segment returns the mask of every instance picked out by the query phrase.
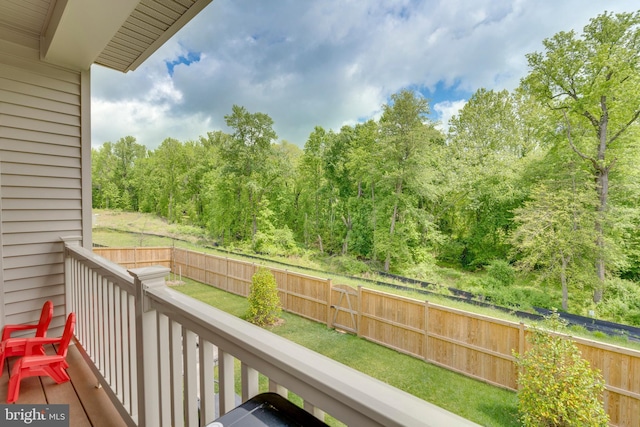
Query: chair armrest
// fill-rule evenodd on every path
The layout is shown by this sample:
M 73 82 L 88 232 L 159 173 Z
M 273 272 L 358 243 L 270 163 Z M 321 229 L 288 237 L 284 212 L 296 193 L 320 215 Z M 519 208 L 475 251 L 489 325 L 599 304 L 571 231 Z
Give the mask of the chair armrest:
M 40 368 L 46 365 L 50 365 L 56 363 L 62 363 L 65 370 L 68 366 L 63 356 L 57 355 L 37 355 L 35 356 L 23 357 L 17 361 L 12 369 L 17 369 L 18 371 L 25 368 L 36 367 Z
M 5 325 L 2 335 L 2 341 L 3 341 L 9 338 L 11 333 L 17 331 L 28 330 L 33 329 L 37 329 L 38 325 Z
M 25 338 L 25 356 L 39 355 L 41 354 L 38 349 L 44 345 L 49 344 L 53 344 L 61 342 L 61 338 L 35 337 L 37 338 Z
M 15 347 L 24 346 L 29 338 L 24 337 L 26 338 L 10 338 L 1 342 L 0 345 L 0 350 L 4 351 L 5 350 L 9 348 Z

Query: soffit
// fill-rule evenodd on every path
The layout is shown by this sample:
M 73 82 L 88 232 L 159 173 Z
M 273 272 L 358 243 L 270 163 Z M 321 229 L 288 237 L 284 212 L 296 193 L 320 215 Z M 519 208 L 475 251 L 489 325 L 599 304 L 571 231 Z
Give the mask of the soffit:
M 136 68 L 207 5 L 213 0 L 19 0 L 0 0 L 0 39 L 38 49 L 42 60 L 51 63 L 76 69 L 87 69 L 94 63 L 125 72 Z

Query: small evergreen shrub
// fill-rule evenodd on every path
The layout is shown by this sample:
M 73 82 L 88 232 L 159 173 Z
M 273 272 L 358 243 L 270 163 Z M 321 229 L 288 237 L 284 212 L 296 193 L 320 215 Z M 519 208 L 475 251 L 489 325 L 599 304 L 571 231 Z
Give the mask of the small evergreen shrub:
M 522 356 L 514 352 L 519 370 L 518 383 L 518 408 L 523 426 L 528 427 L 551 426 L 558 427 L 608 427 L 608 418 L 601 399 L 604 388 L 604 379 L 598 370 L 592 370 L 588 362 L 582 358 L 579 349 L 573 341 L 540 329 L 534 329 L 529 337 L 529 342 L 533 347 Z M 555 312 L 547 318 L 546 325 L 555 332 L 566 325 Z
M 281 303 L 278 294 L 277 286 L 275 278 L 268 268 L 260 266 L 252 277 L 252 283 L 248 297 L 249 309 L 245 318 L 250 322 L 259 326 L 267 326 L 275 324 L 281 313 Z

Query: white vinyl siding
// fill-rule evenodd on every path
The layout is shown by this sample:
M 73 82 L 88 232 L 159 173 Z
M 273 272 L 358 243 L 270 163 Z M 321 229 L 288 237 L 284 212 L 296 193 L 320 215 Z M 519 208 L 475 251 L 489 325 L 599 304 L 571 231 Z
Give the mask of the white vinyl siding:
M 2 299 L 4 309 L 0 323 L 19 323 L 35 321 L 44 302 L 49 298 L 55 305 L 52 327 L 57 329 L 63 325 L 65 316 L 63 237 L 84 235 L 83 217 L 83 175 L 83 145 L 82 111 L 89 111 L 82 105 L 85 80 L 82 73 L 44 64 L 36 60 L 37 55 L 28 48 L 17 49 L 0 43 L 0 243 L 2 247 L 1 269 Z

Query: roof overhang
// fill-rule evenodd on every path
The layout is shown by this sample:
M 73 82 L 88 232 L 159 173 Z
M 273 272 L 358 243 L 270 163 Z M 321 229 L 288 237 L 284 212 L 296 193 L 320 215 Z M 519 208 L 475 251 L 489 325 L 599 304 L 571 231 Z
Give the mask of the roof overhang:
M 131 14 L 138 4 L 138 0 L 57 0 L 48 26 L 41 38 L 40 51 L 41 59 L 46 62 L 73 68 L 87 69 L 93 64 L 117 31 Z
M 39 49 L 41 61 L 83 71 L 95 63 L 124 72 L 135 69 L 172 36 L 213 0 L 35 0 L 31 1 L 17 0 L 0 0 L 0 38 Z

